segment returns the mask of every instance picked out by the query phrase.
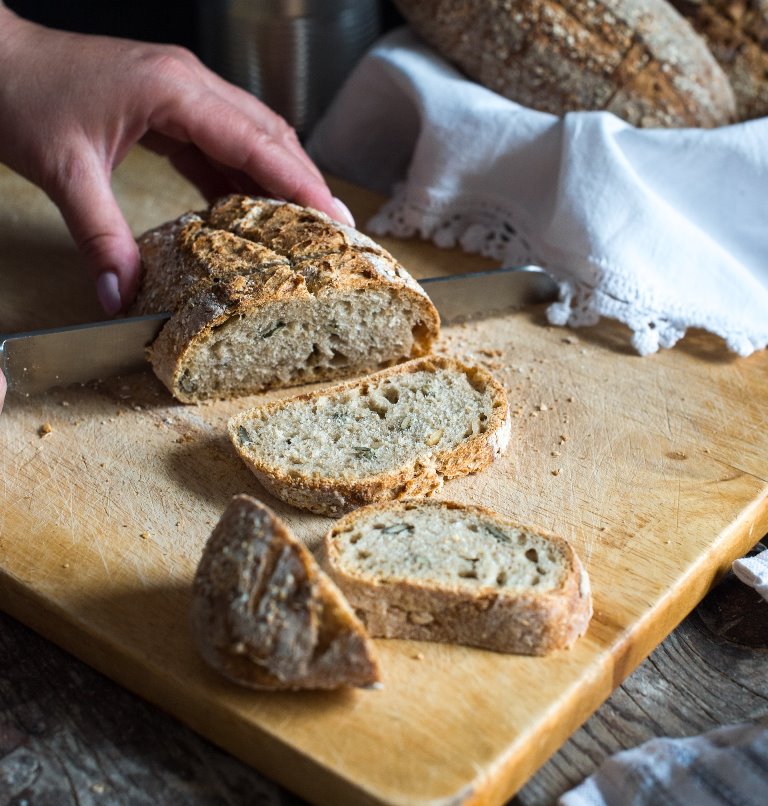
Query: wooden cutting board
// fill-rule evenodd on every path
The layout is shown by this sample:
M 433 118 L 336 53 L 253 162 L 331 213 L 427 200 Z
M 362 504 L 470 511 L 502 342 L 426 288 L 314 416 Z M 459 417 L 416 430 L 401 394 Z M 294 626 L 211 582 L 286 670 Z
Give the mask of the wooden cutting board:
M 696 604 L 718 576 L 767 531 L 768 353 L 736 359 L 713 337 L 694 332 L 672 351 L 640 359 L 628 347 L 628 331 L 609 322 L 582 332 L 549 327 L 541 307 L 518 313 L 444 330 L 440 350 L 490 367 L 507 387 L 513 413 L 513 440 L 506 457 L 486 473 L 447 484 L 441 497 L 480 504 L 553 531 L 571 541 L 586 563 L 594 591 L 595 615 L 588 633 L 572 650 L 546 658 L 514 657 L 454 646 L 378 640 L 385 684 L 382 691 L 259 694 L 231 685 L 206 668 L 193 650 L 186 622 L 190 585 L 202 546 L 231 495 L 247 491 L 271 504 L 312 547 L 331 521 L 294 511 L 267 496 L 233 453 L 223 433 L 227 417 L 262 397 L 190 408 L 176 404 L 150 372 L 25 398 L 10 396 L 0 421 L 2 510 L 0 514 L 0 607 L 303 796 L 320 803 L 500 803 L 512 794 Z M 0 329 L 5 332 L 101 319 L 90 284 L 55 210 L 40 192 L 5 169 L 0 171 Z M 156 157 L 135 150 L 117 173 L 114 187 L 136 233 L 201 203 L 195 193 Z M 385 244 L 418 277 L 487 267 L 489 263 L 421 243 L 386 240 Z M 338 182 L 336 188 L 363 223 L 381 200 Z

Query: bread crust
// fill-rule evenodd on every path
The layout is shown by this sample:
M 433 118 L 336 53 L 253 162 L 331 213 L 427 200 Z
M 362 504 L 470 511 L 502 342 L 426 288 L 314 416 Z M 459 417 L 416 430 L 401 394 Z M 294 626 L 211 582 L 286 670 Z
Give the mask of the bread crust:
M 768 115 L 768 11 L 768 0 L 671 0 L 672 4 L 705 40 L 710 50 L 728 77 L 735 95 L 738 119 L 743 121 Z
M 268 690 L 333 689 L 348 686 L 371 686 L 381 678 L 372 643 L 338 588 L 320 569 L 310 552 L 296 540 L 272 511 L 249 495 L 234 496 L 206 544 L 194 578 L 191 611 L 192 632 L 200 653 L 211 666 L 231 680 L 251 688 Z
M 439 332 L 439 315 L 424 291 L 388 252 L 360 232 L 335 222 L 321 212 L 274 200 L 232 195 L 218 201 L 205 211 L 188 213 L 146 233 L 138 239 L 143 269 L 142 282 L 131 313 L 135 315 L 166 312 L 173 314 L 147 352 L 156 374 L 178 400 L 192 404 L 221 394 L 216 390 L 196 388 L 184 373 L 185 363 L 213 332 L 230 321 L 271 305 L 295 304 L 299 311 L 322 305 L 342 292 L 360 292 L 363 305 L 366 291 L 387 289 L 394 305 L 409 305 L 414 312 L 413 341 L 410 354 L 373 358 L 369 365 L 319 369 L 310 380 L 327 380 L 379 369 L 384 365 L 428 354 Z M 233 389 L 226 396 L 235 396 L 305 382 L 306 378 L 287 379 L 274 376 L 269 383 Z M 258 349 L 252 359 L 258 362 Z
M 555 589 L 538 592 L 534 589 L 512 592 L 493 587 L 480 587 L 471 591 L 447 585 L 439 586 L 417 579 L 379 579 L 348 573 L 339 562 L 339 538 L 364 518 L 376 513 L 389 513 L 415 504 L 419 507 L 438 507 L 459 512 L 472 512 L 496 524 L 520 525 L 485 508 L 466 506 L 451 502 L 421 500 L 417 502 L 404 501 L 369 505 L 346 515 L 336 523 L 324 538 L 322 565 L 353 606 L 372 637 L 395 638 L 456 643 L 507 653 L 541 655 L 568 648 L 587 630 L 592 614 L 592 602 L 588 576 L 577 554 L 565 540 L 536 527 L 522 527 L 545 538 L 563 555 L 565 567 L 561 584 Z
M 416 32 L 475 81 L 527 107 L 559 115 L 578 110 L 607 110 L 637 126 L 685 127 L 690 126 L 714 127 L 732 122 L 735 111 L 733 93 L 724 73 L 690 25 L 664 0 L 435 0 L 394 0 Z
M 506 394 L 502 385 L 484 369 L 467 365 L 455 359 L 433 356 L 411 361 L 363 378 L 267 404 L 241 413 L 230 419 L 228 429 L 230 439 L 239 455 L 267 491 L 293 506 L 321 515 L 335 516 L 372 502 L 426 496 L 440 489 L 445 481 L 480 471 L 490 465 L 507 447 L 511 433 L 511 421 Z M 483 385 L 492 395 L 494 406 L 485 432 L 467 438 L 451 450 L 439 451 L 404 465 L 395 470 L 359 479 L 330 478 L 288 474 L 280 468 L 253 457 L 244 449 L 239 437 L 240 427 L 258 412 L 265 416 L 287 406 L 341 393 L 365 384 L 373 385 L 386 379 L 426 370 L 431 372 L 437 369 L 450 369 L 467 374 L 473 383 Z

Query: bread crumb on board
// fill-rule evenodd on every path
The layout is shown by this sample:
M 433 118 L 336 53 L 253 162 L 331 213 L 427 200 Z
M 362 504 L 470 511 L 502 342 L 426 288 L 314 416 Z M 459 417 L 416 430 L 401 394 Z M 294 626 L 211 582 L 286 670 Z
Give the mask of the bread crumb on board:
M 53 428 L 50 422 L 47 421 L 38 427 L 38 435 L 42 438 L 52 433 Z

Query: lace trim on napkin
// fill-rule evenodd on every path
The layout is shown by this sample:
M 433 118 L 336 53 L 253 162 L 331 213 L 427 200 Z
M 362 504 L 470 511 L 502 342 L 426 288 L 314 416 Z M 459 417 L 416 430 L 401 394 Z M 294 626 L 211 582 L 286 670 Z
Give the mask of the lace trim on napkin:
M 742 331 L 735 331 L 718 321 L 691 321 L 687 316 L 671 317 L 646 307 L 631 288 L 621 282 L 622 275 L 609 267 L 601 258 L 587 256 L 581 259 L 580 274 L 589 276 L 589 280 L 573 278 L 573 254 L 566 258 L 572 265 L 560 269 L 557 262 L 534 246 L 524 211 L 513 212 L 480 199 L 468 199 L 462 206 L 453 201 L 448 205 L 436 204 L 433 200 L 426 204 L 415 201 L 407 196 L 405 185 L 398 185 L 392 196 L 366 224 L 375 235 L 403 238 L 420 237 L 442 248 L 460 247 L 465 251 L 499 261 L 504 266 L 538 266 L 548 271 L 558 283 L 561 297 L 547 308 L 547 318 L 552 325 L 578 327 L 595 325 L 601 317 L 613 318 L 627 325 L 632 332 L 632 345 L 640 355 L 649 355 L 661 348 L 671 348 L 684 336 L 688 327 L 704 327 L 723 338 L 731 351 L 744 357 L 767 346 L 765 340 Z M 614 288 L 605 288 L 604 277 L 610 277 Z

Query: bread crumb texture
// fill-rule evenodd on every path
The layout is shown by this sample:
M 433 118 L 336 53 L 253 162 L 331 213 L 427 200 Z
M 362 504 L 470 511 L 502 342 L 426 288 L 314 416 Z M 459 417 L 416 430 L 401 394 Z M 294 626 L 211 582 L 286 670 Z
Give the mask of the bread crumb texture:
M 552 590 L 561 585 L 567 568 L 561 546 L 525 528 L 504 523 L 471 509 L 447 509 L 442 506 L 421 507 L 410 504 L 373 513 L 371 518 L 356 521 L 356 527 L 345 533 L 336 532 L 338 567 L 348 573 L 387 582 L 401 582 L 415 576 L 427 583 L 444 585 L 471 591 L 486 587 L 503 590 L 534 588 L 541 591 Z
M 332 515 L 372 501 L 431 493 L 442 485 L 442 480 L 475 472 L 490 464 L 506 447 L 511 433 L 508 406 L 503 388 L 486 370 L 443 358 L 423 358 L 335 388 L 261 406 L 234 417 L 229 424 L 229 435 L 238 452 L 270 492 L 297 506 Z
M 337 588 L 321 569 L 307 549 L 295 539 L 272 511 L 248 495 L 233 498 L 206 544 L 194 579 L 191 611 L 193 634 L 202 656 L 215 669 L 234 681 L 256 689 L 331 689 L 349 686 L 368 686 L 378 682 L 380 674 L 372 645 L 363 627 Z
M 373 636 L 456 642 L 504 652 L 542 654 L 569 646 L 586 630 L 592 611 L 588 577 L 571 546 L 562 539 L 512 521 L 486 509 L 436 501 L 405 501 L 362 508 L 344 517 L 325 537 L 325 560 L 328 569 Z
M 439 331 L 439 315 L 424 291 L 386 250 L 358 231 L 335 222 L 318 211 L 268 199 L 232 195 L 213 204 L 208 210 L 188 213 L 144 234 L 139 240 L 143 269 L 142 281 L 132 313 L 145 314 L 169 311 L 172 315 L 149 350 L 149 358 L 158 376 L 179 401 L 188 402 L 233 397 L 269 389 L 361 374 L 429 353 Z

